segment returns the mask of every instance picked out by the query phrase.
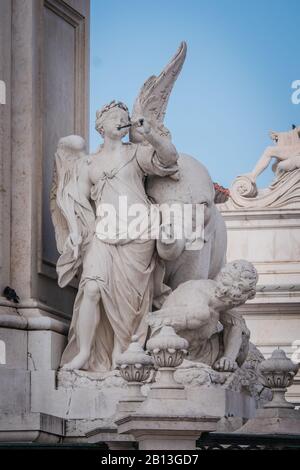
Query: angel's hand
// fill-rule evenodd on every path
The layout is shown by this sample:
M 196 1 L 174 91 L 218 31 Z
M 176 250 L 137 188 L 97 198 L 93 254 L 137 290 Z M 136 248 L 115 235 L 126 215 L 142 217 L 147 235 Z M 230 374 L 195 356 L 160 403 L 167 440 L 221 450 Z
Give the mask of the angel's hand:
M 151 130 L 152 130 L 152 126 L 149 120 L 143 116 L 139 116 L 136 121 L 137 123 L 137 125 L 136 126 L 139 132 L 140 133 L 145 136 L 149 134 L 150 134 Z
M 233 372 L 237 369 L 237 365 L 236 361 L 229 357 L 225 356 L 222 356 L 214 365 L 214 369 L 219 371 L 222 372 Z

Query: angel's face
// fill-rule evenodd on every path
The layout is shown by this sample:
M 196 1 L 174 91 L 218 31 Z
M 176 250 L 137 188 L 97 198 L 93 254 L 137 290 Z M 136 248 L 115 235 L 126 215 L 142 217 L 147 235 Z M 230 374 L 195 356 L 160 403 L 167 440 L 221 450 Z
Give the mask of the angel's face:
M 110 110 L 106 112 L 103 120 L 102 127 L 104 136 L 113 140 L 121 140 L 128 132 L 129 128 L 119 129 L 120 125 L 121 126 L 127 125 L 130 121 L 128 113 L 124 110 L 117 107 L 115 107 Z

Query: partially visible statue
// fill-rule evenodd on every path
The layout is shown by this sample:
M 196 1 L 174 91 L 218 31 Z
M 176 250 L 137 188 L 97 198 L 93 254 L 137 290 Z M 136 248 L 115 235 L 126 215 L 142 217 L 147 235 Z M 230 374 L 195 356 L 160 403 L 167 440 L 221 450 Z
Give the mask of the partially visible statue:
M 251 172 L 237 177 L 230 188 L 230 199 L 222 205 L 221 210 L 224 209 L 230 210 L 240 208 L 247 208 L 251 209 L 264 208 L 298 207 L 300 199 L 300 127 L 293 126 L 292 131 L 282 132 L 271 132 L 270 135 L 275 145 L 267 147 Z M 267 188 L 257 188 L 256 181 L 257 177 L 268 167 L 272 159 L 276 159 L 272 167 L 275 174 L 275 178 Z
M 277 172 L 289 171 L 300 168 L 300 127 L 293 126 L 293 130 L 286 132 L 276 132 L 272 131 L 270 134 L 271 139 L 274 141 L 275 145 L 266 148 L 252 171 L 252 172 L 247 175 L 255 182 L 257 177 L 268 167 L 272 159 L 277 159 L 272 169 Z
M 225 265 L 217 276 L 215 280 L 192 280 L 182 284 L 170 294 L 161 309 L 148 315 L 148 321 L 153 335 L 157 334 L 163 325 L 167 324 L 172 326 L 179 335 L 189 341 L 189 361 L 204 363 L 219 371 L 232 372 L 242 365 L 248 355 L 250 333 L 242 316 L 233 309 L 239 306 L 255 296 L 258 277 L 257 272 L 252 264 L 244 260 L 237 260 Z

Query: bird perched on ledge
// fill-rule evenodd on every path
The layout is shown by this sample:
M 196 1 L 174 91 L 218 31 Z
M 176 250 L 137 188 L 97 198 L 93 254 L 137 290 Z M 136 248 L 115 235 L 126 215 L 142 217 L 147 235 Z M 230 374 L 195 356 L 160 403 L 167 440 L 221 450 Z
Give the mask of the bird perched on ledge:
M 8 286 L 6 286 L 3 292 L 3 294 L 6 299 L 15 303 L 19 303 L 19 301 L 20 299 L 15 290 Z

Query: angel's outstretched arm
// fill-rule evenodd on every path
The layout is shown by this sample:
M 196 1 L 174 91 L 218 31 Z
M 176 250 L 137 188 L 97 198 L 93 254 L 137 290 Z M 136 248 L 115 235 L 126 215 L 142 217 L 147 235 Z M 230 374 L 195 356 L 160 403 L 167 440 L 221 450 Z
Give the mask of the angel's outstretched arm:
M 170 166 L 176 164 L 179 157 L 178 153 L 175 147 L 169 138 L 160 135 L 160 133 L 145 119 L 143 119 L 143 133 L 145 138 L 152 146 L 155 150 L 157 154 L 158 159 L 166 166 Z

